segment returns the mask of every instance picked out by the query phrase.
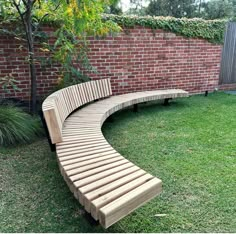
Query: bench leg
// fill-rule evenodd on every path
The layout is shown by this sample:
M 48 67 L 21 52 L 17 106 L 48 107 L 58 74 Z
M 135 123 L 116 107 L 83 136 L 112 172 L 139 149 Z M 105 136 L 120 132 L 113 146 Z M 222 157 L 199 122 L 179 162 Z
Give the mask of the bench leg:
M 39 113 L 43 126 L 43 127 L 45 131 L 48 142 L 51 150 L 51 152 L 55 152 L 56 150 L 55 144 L 52 144 L 51 141 L 49 133 L 47 127 L 46 122 L 44 118 L 43 113 L 41 110 Z
M 87 222 L 92 226 L 98 226 L 99 225 L 99 221 L 94 219 L 91 215 L 92 214 L 88 213 L 85 209 L 84 212 L 84 214 L 83 215 Z
M 110 116 L 106 119 L 107 122 L 112 123 L 115 121 L 112 115 Z
M 138 104 L 134 104 L 133 107 L 133 112 L 138 112 Z
M 166 106 L 169 106 L 170 105 L 169 100 L 173 98 L 167 98 L 165 99 L 164 100 L 164 104 L 162 105 Z

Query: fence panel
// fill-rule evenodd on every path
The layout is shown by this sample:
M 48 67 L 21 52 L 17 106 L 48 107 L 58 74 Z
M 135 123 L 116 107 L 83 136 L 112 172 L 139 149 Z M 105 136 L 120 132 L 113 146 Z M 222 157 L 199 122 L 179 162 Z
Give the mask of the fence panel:
M 230 22 L 229 24 L 228 22 L 226 33 L 225 32 L 224 44 L 222 52 L 220 73 L 219 84 L 229 84 L 236 83 L 236 23 L 232 22 Z

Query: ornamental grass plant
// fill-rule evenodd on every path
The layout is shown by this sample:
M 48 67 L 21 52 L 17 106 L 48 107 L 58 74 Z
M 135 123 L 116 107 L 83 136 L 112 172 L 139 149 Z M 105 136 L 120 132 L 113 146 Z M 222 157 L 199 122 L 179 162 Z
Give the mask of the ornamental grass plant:
M 38 136 L 42 134 L 42 127 L 40 121 L 38 117 L 32 116 L 27 113 L 20 108 L 10 103 L 0 104 L 0 145 L 6 146 L 13 145 L 20 143 L 29 143 L 36 139 L 37 137 Z

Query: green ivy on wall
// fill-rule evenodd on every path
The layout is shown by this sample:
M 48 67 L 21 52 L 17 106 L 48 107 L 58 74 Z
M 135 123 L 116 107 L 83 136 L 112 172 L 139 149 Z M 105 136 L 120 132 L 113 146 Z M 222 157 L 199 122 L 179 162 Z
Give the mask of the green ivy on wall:
M 140 26 L 147 27 L 153 29 L 161 29 L 169 31 L 186 37 L 199 38 L 205 39 L 211 42 L 220 44 L 223 43 L 224 34 L 228 20 L 224 19 L 210 20 L 205 20 L 200 18 L 196 18 L 190 19 L 184 18 L 164 17 L 160 16 L 156 17 L 146 16 L 142 17 L 138 16 L 122 16 L 107 14 L 103 15 L 104 20 L 110 20 L 116 23 L 122 27 L 128 27 Z
M 157 29 L 162 29 L 180 35 L 191 38 L 200 38 L 205 39 L 212 43 L 223 44 L 224 38 L 224 34 L 227 24 L 230 20 L 224 19 L 206 20 L 199 18 L 194 18 L 190 19 L 186 18 L 179 18 L 158 16 L 154 17 L 150 16 L 142 16 L 144 17 L 136 16 L 126 16 L 107 14 L 103 14 L 103 20 L 112 22 L 117 24 L 123 28 L 131 28 L 137 26 L 141 26 L 150 28 L 154 30 Z M 57 27 L 64 23 L 59 20 L 52 20 L 50 17 L 45 19 L 43 23 L 47 25 Z

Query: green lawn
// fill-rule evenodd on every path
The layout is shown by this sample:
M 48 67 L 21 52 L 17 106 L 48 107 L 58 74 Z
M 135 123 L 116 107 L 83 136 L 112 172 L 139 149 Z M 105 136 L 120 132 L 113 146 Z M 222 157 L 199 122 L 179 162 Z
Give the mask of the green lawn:
M 59 173 L 56 160 L 55 154 L 51 153 L 45 139 L 40 140 L 33 144 L 10 149 L 0 148 L 0 232 L 236 232 L 236 96 L 219 93 L 207 96 L 194 96 L 190 98 L 173 100 L 170 106 L 165 107 L 160 104 L 148 104 L 141 106 L 140 112 L 134 113 L 129 110 L 123 111 L 114 115 L 115 122 L 104 124 L 104 133 L 109 142 L 125 157 L 150 173 L 163 180 L 163 190 L 162 194 L 106 230 L 91 221 L 70 192 Z M 156 217 L 155 214 L 167 214 L 162 217 Z

